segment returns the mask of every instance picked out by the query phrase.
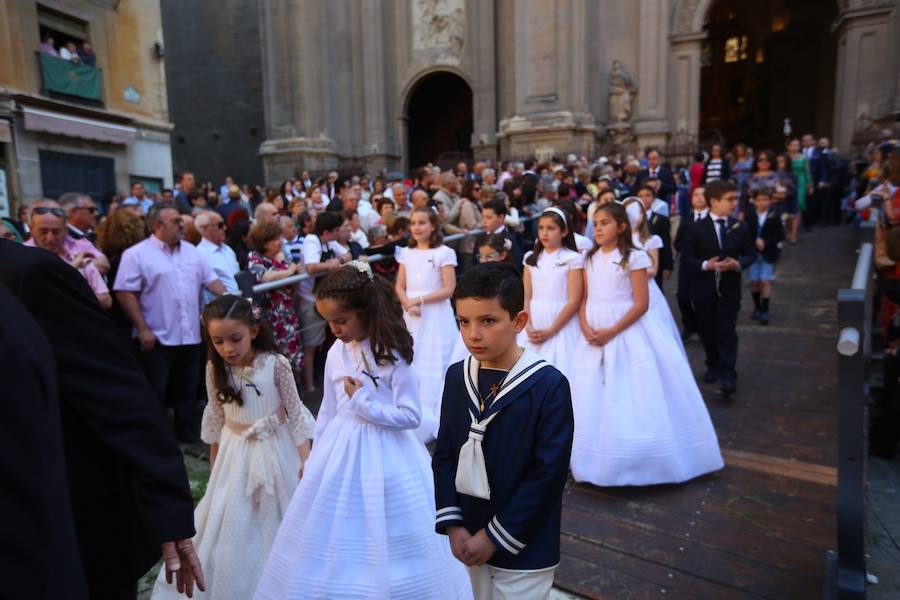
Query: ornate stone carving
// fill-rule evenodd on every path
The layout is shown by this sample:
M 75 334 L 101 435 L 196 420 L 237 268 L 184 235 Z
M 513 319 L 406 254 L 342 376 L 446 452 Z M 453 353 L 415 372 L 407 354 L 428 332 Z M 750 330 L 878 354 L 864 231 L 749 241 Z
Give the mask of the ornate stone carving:
M 693 32 L 693 28 L 694 18 L 701 0 L 681 0 L 678 7 L 677 20 L 676 18 L 674 34 L 681 34 Z
M 413 50 L 418 51 L 438 50 L 459 57 L 463 50 L 465 27 L 465 0 L 412 0 L 413 33 Z
M 610 79 L 608 105 L 609 111 L 608 118 L 611 123 L 626 123 L 630 122 L 638 89 L 631 74 L 623 62 L 614 59 Z

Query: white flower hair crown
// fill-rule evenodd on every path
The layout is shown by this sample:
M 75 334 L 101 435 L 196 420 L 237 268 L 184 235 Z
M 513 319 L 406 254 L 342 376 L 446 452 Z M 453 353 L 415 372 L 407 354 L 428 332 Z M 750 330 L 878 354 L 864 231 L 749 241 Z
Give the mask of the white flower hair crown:
M 347 263 L 347 266 L 353 267 L 358 271 L 365 274 L 368 277 L 369 281 L 374 281 L 374 274 L 369 263 L 363 261 L 355 260 Z

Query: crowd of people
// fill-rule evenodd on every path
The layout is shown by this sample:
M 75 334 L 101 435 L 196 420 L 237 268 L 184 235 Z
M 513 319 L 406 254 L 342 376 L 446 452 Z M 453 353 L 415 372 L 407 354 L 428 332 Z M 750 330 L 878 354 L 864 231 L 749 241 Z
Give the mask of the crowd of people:
M 53 36 L 48 34 L 43 37 L 39 49 L 40 53 L 72 62 L 87 65 L 85 66 L 96 67 L 96 56 L 93 50 L 92 44 L 89 40 L 85 40 L 78 44 L 74 40 L 70 39 L 63 44 L 57 45 Z
M 784 152 L 714 145 L 688 165 L 667 161 L 657 148 L 625 157 L 616 153 L 591 161 L 571 154 L 564 160 L 461 164 L 450 170 L 426 165 L 404 178 L 400 173 L 312 176 L 305 170 L 275 188 L 197 185 L 193 173 L 182 173 L 176 187 L 154 196 L 136 182 L 128 195 L 102 203 L 76 192 L 34 202 L 0 229 L 3 237 L 48 251 L 82 277 L 121 343 L 129 339 L 157 404 L 171 411 L 172 429 L 178 442 L 210 444 L 211 481 L 195 515 L 197 554 L 209 577 L 174 559 L 160 574 L 153 597 L 173 595 L 172 573 L 217 598 L 283 598 L 414 595 L 418 597 L 547 597 L 558 555 L 560 505 L 566 477 L 600 486 L 679 483 L 724 467 L 718 441 L 683 343 L 697 333 L 706 356 L 703 384 L 717 384 L 725 399 L 737 392 L 737 322 L 747 277 L 757 323 L 769 324 L 777 262 L 786 244 L 797 244 L 808 229 L 862 220 L 873 205 L 885 207 L 879 238 L 891 270 L 900 262 L 898 161 L 900 146 L 888 136 L 870 150 L 865 163 L 845 160 L 824 140 L 809 135 L 787 142 Z M 679 325 L 662 291 L 676 271 Z M 315 418 L 303 404 L 318 387 L 325 397 Z M 187 547 L 182 561 L 197 559 Z

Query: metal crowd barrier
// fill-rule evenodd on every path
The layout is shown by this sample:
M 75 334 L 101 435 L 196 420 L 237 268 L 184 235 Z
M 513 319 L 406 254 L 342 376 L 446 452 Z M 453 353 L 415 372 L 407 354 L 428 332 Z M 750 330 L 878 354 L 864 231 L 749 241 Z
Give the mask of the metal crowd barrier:
M 861 243 L 855 270 L 850 288 L 839 290 L 837 295 L 839 336 L 837 344 L 837 363 L 839 406 L 838 424 L 839 430 L 837 497 L 837 551 L 828 551 L 826 563 L 825 599 L 864 600 L 866 596 L 865 530 L 866 520 L 865 504 L 867 408 L 869 391 L 867 384 L 871 353 L 872 324 L 873 266 L 875 222 L 870 221 L 862 224 Z

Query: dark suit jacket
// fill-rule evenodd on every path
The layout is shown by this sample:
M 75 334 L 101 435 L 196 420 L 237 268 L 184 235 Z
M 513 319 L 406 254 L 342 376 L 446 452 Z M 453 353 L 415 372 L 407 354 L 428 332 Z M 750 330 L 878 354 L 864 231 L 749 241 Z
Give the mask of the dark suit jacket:
M 723 245 L 720 249 L 713 219 L 709 217 L 685 229 L 682 253 L 682 266 L 688 268 L 693 274 L 691 286 L 691 298 L 695 301 L 713 301 L 718 298 L 715 281 L 715 274 L 713 270 L 705 271 L 701 269 L 704 261 L 722 256 L 734 258 L 740 263 L 742 271 L 748 268 L 755 260 L 756 254 L 749 228 L 747 224 L 729 217 L 726 222 Z M 722 272 L 719 288 L 723 300 L 740 302 L 741 294 L 741 274 L 736 271 Z
M 91 598 L 103 598 L 140 577 L 161 555 L 160 545 L 166 541 L 189 538 L 194 534 L 192 501 L 181 454 L 173 436 L 172 429 L 126 339 L 101 308 L 89 286 L 77 271 L 49 252 L 0 239 L 0 282 L 26 307 L 52 345 L 59 385 L 59 401 L 70 496 L 80 551 Z
M 657 192 L 657 196 L 669 203 L 672 195 L 676 192 L 676 186 L 672 172 L 667 166 L 660 166 L 656 177 L 660 182 L 660 186 Z M 649 179 L 650 175 L 649 169 L 644 169 L 637 174 L 634 186 L 633 185 L 632 193 L 636 194 L 637 190 Z
M 522 200 L 525 205 L 535 201 L 538 185 L 540 181 L 540 177 L 532 171 L 523 175 L 523 196 Z
M 60 598 L 87 599 L 87 590 L 81 565 L 68 491 L 53 352 L 41 329 L 25 308 L 0 284 L 0 378 L 3 382 L 3 392 L 0 396 L 3 417 L 0 421 L 0 476 L 5 491 L 0 495 L 0 576 L 4 582 L 1 597 L 52 600 Z
M 651 234 L 659 236 L 663 242 L 663 246 L 659 252 L 659 267 L 657 275 L 658 279 L 662 277 L 662 270 L 673 271 L 673 257 L 670 230 L 670 220 L 667 218 L 652 211 L 648 223 L 648 227 Z
M 779 245 L 785 238 L 785 234 L 783 225 L 781 212 L 771 206 L 763 226 L 761 236 L 758 232 L 759 228 L 758 215 L 755 209 L 749 210 L 746 214 L 745 220 L 749 228 L 751 239 L 755 241 L 757 237 L 761 237 L 765 245 L 763 251 L 760 253 L 765 261 L 771 263 L 775 263 L 779 260 L 781 253 Z

